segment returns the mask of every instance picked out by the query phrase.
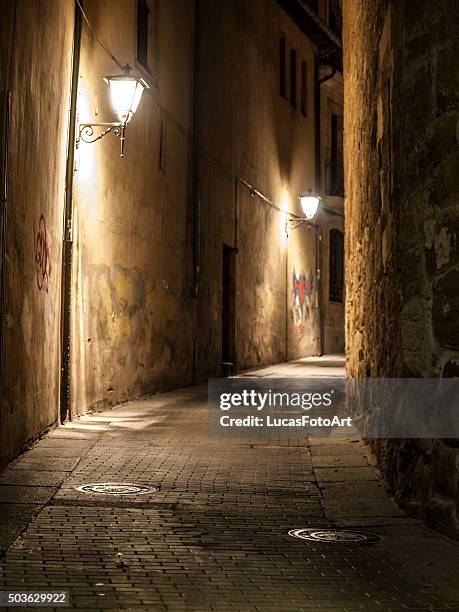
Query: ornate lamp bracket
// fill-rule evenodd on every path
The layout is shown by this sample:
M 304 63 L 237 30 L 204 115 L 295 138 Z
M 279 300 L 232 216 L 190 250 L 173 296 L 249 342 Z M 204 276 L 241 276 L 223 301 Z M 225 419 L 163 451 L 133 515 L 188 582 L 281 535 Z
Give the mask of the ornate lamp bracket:
M 78 123 L 78 135 L 76 139 L 76 149 L 78 149 L 81 141 L 90 144 L 102 139 L 106 134 L 113 133 L 120 141 L 120 157 L 124 157 L 124 150 L 126 122 L 103 122 L 99 123 Z M 102 130 L 98 135 L 93 128 L 101 129 Z

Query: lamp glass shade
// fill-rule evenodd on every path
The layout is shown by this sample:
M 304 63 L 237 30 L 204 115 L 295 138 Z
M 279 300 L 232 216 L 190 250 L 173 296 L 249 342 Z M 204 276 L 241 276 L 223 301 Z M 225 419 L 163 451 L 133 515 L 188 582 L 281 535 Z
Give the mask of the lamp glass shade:
M 311 220 L 315 217 L 318 207 L 320 201 L 320 197 L 315 195 L 310 194 L 308 195 L 300 196 L 300 201 L 302 209 L 306 219 Z
M 111 76 L 104 79 L 108 84 L 110 89 L 111 99 L 113 108 L 121 122 L 128 122 L 136 111 L 143 93 L 148 86 L 144 80 L 138 77 L 134 77 L 127 75 L 120 75 L 116 76 Z

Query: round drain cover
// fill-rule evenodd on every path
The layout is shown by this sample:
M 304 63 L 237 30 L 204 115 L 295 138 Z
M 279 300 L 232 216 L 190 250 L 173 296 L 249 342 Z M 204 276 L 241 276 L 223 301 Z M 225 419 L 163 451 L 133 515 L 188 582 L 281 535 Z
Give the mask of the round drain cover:
M 379 541 L 380 537 L 378 535 L 361 531 L 355 531 L 343 529 L 323 528 L 309 528 L 307 529 L 296 529 L 288 532 L 290 536 L 302 539 L 326 543 L 354 543 L 358 544 L 363 543 L 373 543 Z
M 112 495 L 135 495 L 153 493 L 159 491 L 158 487 L 147 486 L 129 483 L 121 483 L 108 482 L 104 483 L 94 483 L 75 486 L 74 489 L 80 492 L 86 493 Z

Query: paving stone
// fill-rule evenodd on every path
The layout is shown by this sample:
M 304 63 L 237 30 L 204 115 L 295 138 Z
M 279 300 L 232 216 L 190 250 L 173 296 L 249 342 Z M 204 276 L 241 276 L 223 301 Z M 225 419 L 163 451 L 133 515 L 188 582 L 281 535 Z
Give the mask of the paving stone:
M 15 469 L 15 467 L 11 467 L 0 474 L 0 485 L 6 484 L 11 485 L 47 486 L 56 487 L 60 486 L 69 474 L 70 473 L 61 471 L 59 472 L 42 470 L 32 471 L 27 471 L 23 469 Z
M 360 517 L 340 518 L 335 518 L 333 523 L 342 528 L 352 528 L 356 527 L 358 529 L 371 527 L 402 527 L 407 525 L 412 526 L 422 526 L 423 522 L 421 520 L 408 517 L 374 517 L 358 516 Z
M 325 496 L 323 503 L 323 507 L 325 512 L 325 516 L 339 520 L 343 518 L 358 517 L 401 517 L 405 516 L 395 503 L 387 499 L 380 499 L 376 505 L 373 500 L 363 501 L 356 499 L 345 500 L 334 498 L 332 501 Z
M 361 467 L 374 466 L 374 460 L 369 455 L 369 450 L 367 455 L 361 454 L 354 455 L 348 454 L 341 455 L 337 454 L 327 455 L 320 455 L 314 456 L 313 462 L 315 467 L 328 467 L 332 468 L 353 467 Z
M 75 450 L 79 449 L 83 450 L 92 447 L 94 443 L 92 439 L 87 440 L 83 439 L 74 439 L 66 437 L 57 437 L 57 433 L 59 433 L 61 428 L 58 428 L 51 436 L 51 434 L 45 437 L 36 444 L 33 448 L 38 448 L 42 450 L 46 448 L 75 449 Z
M 376 468 L 370 467 L 346 468 L 348 467 L 338 468 L 325 468 L 317 467 L 315 471 L 317 482 L 339 482 L 354 481 L 359 482 L 367 480 L 369 481 L 373 481 L 381 480 L 381 476 L 379 472 Z
M 33 517 L 38 514 L 43 505 L 39 504 L 16 504 L 0 503 L 0 552 L 5 551 L 20 533 L 30 522 Z
M 315 444 L 317 445 L 311 445 L 310 450 L 312 457 L 321 455 L 330 456 L 334 455 L 336 456 L 343 457 L 348 455 L 357 456 L 368 455 L 370 451 L 368 446 L 363 444 L 355 445 L 351 443 L 345 443 L 347 444 L 340 443 L 330 444 L 326 439 L 323 445 Z
M 27 454 L 28 458 L 34 458 L 39 459 L 46 458 L 81 458 L 87 451 L 89 447 L 87 445 L 81 446 L 71 446 L 65 445 L 53 446 L 47 445 L 42 446 L 40 445 L 31 449 Z
M 59 487 L 50 487 L 11 485 L 0 483 L 0 503 L 16 503 L 20 504 L 24 503 L 33 504 L 44 503 L 48 502 L 57 490 Z
M 100 435 L 100 431 L 93 431 L 76 429 L 68 427 L 59 427 L 49 434 L 49 437 L 53 439 L 78 440 L 94 440 L 98 439 Z
M 27 452 L 23 457 L 18 460 L 14 465 L 14 469 L 17 470 L 51 471 L 70 472 L 74 469 L 79 461 L 79 458 L 71 457 L 66 457 L 62 458 L 56 457 L 53 458 L 49 457 L 44 457 L 36 458 L 32 456 L 30 459 Z
M 391 495 L 389 488 L 386 482 L 382 480 L 364 480 L 360 481 L 338 482 L 321 482 L 320 489 L 324 496 L 334 497 L 338 499 L 354 498 L 363 499 L 377 499 L 390 497 Z
M 311 437 L 309 440 L 309 445 L 312 449 L 316 446 L 320 447 L 339 446 L 344 450 L 347 449 L 352 449 L 355 451 L 358 449 L 366 448 L 364 442 L 358 437 L 345 437 L 337 436 L 335 437 L 325 437 L 327 438 Z

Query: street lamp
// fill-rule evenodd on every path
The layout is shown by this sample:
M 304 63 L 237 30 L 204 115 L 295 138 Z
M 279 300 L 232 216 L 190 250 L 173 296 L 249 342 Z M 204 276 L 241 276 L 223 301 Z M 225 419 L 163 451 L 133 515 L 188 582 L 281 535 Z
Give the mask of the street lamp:
M 111 96 L 112 107 L 120 120 L 117 122 L 79 123 L 78 134 L 76 141 L 76 148 L 78 148 L 81 140 L 87 143 L 93 143 L 102 138 L 107 134 L 111 132 L 119 138 L 121 151 L 119 156 L 124 157 L 124 150 L 125 134 L 127 123 L 131 120 L 137 109 L 144 90 L 148 88 L 148 84 L 140 77 L 135 77 L 130 75 L 131 67 L 127 64 L 123 69 L 125 74 L 103 77 L 103 80 L 108 84 Z M 94 128 L 106 128 L 98 135 L 94 137 Z
M 316 193 L 315 195 L 310 188 L 307 195 L 301 195 L 299 198 L 302 209 L 303 210 L 304 218 L 295 217 L 287 219 L 286 227 L 286 231 L 293 230 L 306 223 L 308 226 L 312 226 L 312 221 L 316 215 L 321 198 Z
M 311 221 L 316 215 L 319 204 L 321 198 L 313 193 L 310 189 L 308 195 L 303 195 L 299 197 L 302 209 L 305 216 L 305 220 Z

